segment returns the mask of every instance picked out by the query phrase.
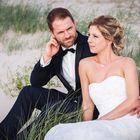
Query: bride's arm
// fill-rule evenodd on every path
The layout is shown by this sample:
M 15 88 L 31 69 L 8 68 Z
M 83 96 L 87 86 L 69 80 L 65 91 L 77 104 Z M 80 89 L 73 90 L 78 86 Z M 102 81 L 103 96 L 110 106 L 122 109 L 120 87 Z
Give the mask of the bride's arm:
M 100 118 L 98 119 L 109 120 L 110 120 L 118 118 L 130 113 L 133 109 L 137 107 L 139 102 L 138 103 L 139 93 L 138 78 L 136 66 L 135 62 L 130 58 L 126 58 L 125 63 L 123 66 L 123 70 L 125 78 L 126 84 L 127 99 L 118 106 L 113 110 Z
M 86 74 L 88 67 L 86 62 L 85 64 L 85 59 L 83 60 L 81 60 L 79 64 L 79 73 L 81 85 L 82 93 L 83 102 L 82 100 L 83 117 L 83 121 L 88 121 L 93 119 L 94 105 L 89 95 L 89 91 L 88 86 L 89 86 L 89 82 L 88 78 L 87 73 Z

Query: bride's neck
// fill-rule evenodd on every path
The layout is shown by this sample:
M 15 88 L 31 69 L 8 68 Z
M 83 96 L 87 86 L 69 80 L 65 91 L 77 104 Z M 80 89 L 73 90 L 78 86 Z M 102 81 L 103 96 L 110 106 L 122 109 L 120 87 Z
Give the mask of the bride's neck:
M 98 54 L 97 57 L 97 59 L 98 63 L 105 64 L 105 65 L 109 64 L 117 57 L 112 50 L 104 52 Z

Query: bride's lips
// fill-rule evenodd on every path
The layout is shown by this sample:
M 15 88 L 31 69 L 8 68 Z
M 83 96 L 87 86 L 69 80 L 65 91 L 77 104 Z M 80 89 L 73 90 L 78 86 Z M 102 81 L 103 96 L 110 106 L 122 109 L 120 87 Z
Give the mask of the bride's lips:
M 95 46 L 91 45 L 93 46 L 89 45 L 90 48 L 95 48 Z

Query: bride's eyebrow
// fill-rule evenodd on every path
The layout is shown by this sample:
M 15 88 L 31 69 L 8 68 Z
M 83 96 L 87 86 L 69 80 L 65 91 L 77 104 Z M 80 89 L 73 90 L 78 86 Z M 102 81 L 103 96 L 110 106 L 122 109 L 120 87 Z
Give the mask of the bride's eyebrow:
M 100 37 L 101 36 L 95 33 L 90 34 L 88 31 L 87 36 L 93 35 L 92 36 L 96 37 Z

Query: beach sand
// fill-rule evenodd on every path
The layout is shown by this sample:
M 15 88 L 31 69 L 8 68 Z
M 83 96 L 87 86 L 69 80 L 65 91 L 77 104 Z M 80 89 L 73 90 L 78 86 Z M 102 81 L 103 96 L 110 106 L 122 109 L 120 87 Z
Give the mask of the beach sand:
M 17 97 L 12 98 L 8 96 L 7 97 L 4 93 L 0 92 L 0 122 L 3 120 L 8 113 L 11 108 L 15 102 L 16 98 Z
M 22 67 L 26 66 L 29 67 L 29 66 L 33 67 L 35 63 L 36 63 L 40 56 L 40 51 L 39 49 L 37 50 L 25 50 L 21 52 L 20 51 L 9 56 L 7 54 L 0 52 L 0 83 L 7 83 L 10 77 L 9 75 L 8 77 L 8 72 L 12 73 L 12 77 L 15 74 L 18 67 Z M 7 114 L 14 103 L 16 99 L 16 97 L 11 97 L 10 95 L 6 95 L 2 89 L 0 91 L 0 123 L 2 120 L 6 115 Z M 6 86 L 5 88 L 7 88 Z M 16 94 L 18 94 L 17 92 Z

